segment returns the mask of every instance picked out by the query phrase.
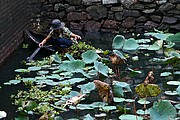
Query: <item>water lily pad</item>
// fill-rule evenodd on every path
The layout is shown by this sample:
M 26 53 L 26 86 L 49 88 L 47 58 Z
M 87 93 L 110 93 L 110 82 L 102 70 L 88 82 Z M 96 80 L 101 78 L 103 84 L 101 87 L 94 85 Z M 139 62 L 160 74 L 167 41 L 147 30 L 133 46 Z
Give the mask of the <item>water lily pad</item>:
M 31 66 L 33 67 L 28 67 L 28 70 L 32 71 L 36 71 L 41 70 L 41 67 L 35 66 Z
M 85 80 L 85 78 L 71 78 L 73 79 L 65 80 L 58 83 L 62 84 L 74 84 Z
M 170 96 L 178 95 L 178 92 L 176 91 L 165 91 L 164 93 L 167 95 L 172 95 Z
M 125 99 L 125 102 L 130 102 L 131 103 L 136 101 L 133 99 Z
M 115 97 L 113 98 L 114 102 L 121 103 L 119 102 L 124 102 L 126 100 L 123 98 Z
M 23 78 L 22 81 L 25 82 L 29 82 L 27 81 L 33 82 L 37 80 L 34 78 Z
M 171 42 L 175 43 L 175 47 L 176 47 L 180 48 L 180 33 L 176 33 L 175 35 L 168 36 L 166 40 L 168 41 L 172 41 Z
M 44 80 L 48 78 L 44 76 L 43 76 L 36 76 L 35 79 L 40 80 Z
M 45 75 L 49 73 L 49 71 L 38 71 L 37 74 L 40 75 Z
M 164 77 L 172 75 L 172 73 L 170 72 L 164 72 L 159 75 L 163 77 Z
M 174 85 L 176 86 L 180 85 L 180 81 L 168 81 L 167 84 L 170 85 Z
M 180 75 L 180 71 L 175 71 L 174 74 L 179 75 Z
M 125 40 L 124 36 L 120 35 L 116 35 L 114 39 L 113 40 L 112 47 L 115 49 L 122 49 L 122 48 L 124 44 Z
M 143 105 L 145 104 L 149 104 L 151 103 L 144 98 L 140 98 L 142 99 L 138 100 L 138 103 Z
M 129 38 L 131 39 L 126 40 L 123 47 L 123 50 L 128 50 L 133 51 L 138 49 L 139 47 L 139 45 L 134 38 Z
M 23 73 L 30 72 L 30 70 L 26 69 L 16 69 L 15 72 Z
M 9 82 L 5 82 L 4 85 L 15 85 L 21 82 L 21 80 L 10 80 Z
M 151 120 L 170 120 L 175 118 L 177 113 L 176 110 L 170 102 L 166 100 L 161 100 L 163 101 L 157 102 L 155 101 L 153 105 L 154 106 L 150 108 L 150 114 Z
M 136 115 L 124 114 L 118 117 L 120 118 L 118 119 L 123 120 L 143 120 L 143 117 L 138 116 Z
M 92 63 L 96 61 L 98 57 L 98 54 L 93 50 L 89 50 L 85 52 L 81 55 L 83 59 L 86 64 Z
M 50 79 L 55 79 L 61 80 L 65 79 L 58 74 L 52 74 L 47 76 L 46 77 Z
M 145 111 L 141 109 L 139 110 L 137 110 L 136 113 L 140 115 L 146 115 L 150 114 L 149 110 L 147 108 Z
M 108 112 L 112 110 L 116 110 L 117 109 L 116 106 L 103 106 L 102 109 L 103 111 Z
M 140 97 L 147 97 L 145 96 L 149 97 L 147 96 L 151 97 L 154 97 L 159 95 L 161 91 L 161 90 L 158 85 L 154 84 L 143 85 L 145 84 L 143 83 L 138 85 L 135 87 L 135 90 Z

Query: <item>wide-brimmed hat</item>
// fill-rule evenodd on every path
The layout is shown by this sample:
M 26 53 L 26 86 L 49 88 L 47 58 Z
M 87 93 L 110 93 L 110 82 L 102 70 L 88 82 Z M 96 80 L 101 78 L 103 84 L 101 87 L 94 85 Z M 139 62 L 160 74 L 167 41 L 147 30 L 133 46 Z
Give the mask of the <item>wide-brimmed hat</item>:
M 54 30 L 55 30 L 63 28 L 65 25 L 65 23 L 60 21 L 59 19 L 54 19 L 51 24 L 51 28 L 49 29 Z

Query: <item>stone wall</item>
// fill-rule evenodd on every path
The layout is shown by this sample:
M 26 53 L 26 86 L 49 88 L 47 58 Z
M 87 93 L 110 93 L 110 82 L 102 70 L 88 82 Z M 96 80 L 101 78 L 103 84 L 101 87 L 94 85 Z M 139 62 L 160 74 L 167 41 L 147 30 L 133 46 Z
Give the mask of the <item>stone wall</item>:
M 33 8 L 31 12 L 31 20 L 33 28 L 40 30 L 44 30 L 48 28 L 51 20 L 57 18 L 65 22 L 68 27 L 72 30 L 95 32 L 103 31 L 104 32 L 125 33 L 130 32 L 145 33 L 143 32 L 151 30 L 154 28 L 161 30 L 167 30 L 179 32 L 180 28 L 180 0 L 31 0 L 31 7 Z
M 23 38 L 23 30 L 25 30 L 27 25 L 27 21 L 29 20 L 27 13 L 28 6 L 29 4 L 27 0 L 0 0 L 0 64 L 8 57 L 10 53 L 16 49 L 18 45 L 22 42 Z

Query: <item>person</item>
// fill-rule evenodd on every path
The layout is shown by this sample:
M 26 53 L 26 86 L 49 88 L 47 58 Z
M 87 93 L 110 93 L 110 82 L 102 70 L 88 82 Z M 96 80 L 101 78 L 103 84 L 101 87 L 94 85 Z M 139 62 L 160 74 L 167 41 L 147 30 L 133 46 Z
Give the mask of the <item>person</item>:
M 54 19 L 51 24 L 50 31 L 46 38 L 39 43 L 39 47 L 43 47 L 43 46 L 48 40 L 53 46 L 54 47 L 62 52 L 63 54 L 68 51 L 68 48 L 74 44 L 74 43 L 78 41 L 75 40 L 81 39 L 81 36 L 77 35 L 72 32 L 66 27 L 65 28 L 65 23 L 60 21 L 59 19 Z

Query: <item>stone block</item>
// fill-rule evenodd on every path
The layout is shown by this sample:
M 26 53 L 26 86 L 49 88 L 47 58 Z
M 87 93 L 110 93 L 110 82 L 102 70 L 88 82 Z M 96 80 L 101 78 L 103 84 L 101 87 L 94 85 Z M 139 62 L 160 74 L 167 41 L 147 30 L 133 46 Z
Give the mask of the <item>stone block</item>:
M 177 22 L 178 20 L 178 18 L 173 17 L 169 17 L 165 16 L 163 18 L 163 22 L 169 24 L 173 24 Z
M 102 3 L 105 4 L 113 4 L 118 3 L 118 0 L 102 0 Z
M 101 23 L 94 21 L 89 21 L 85 24 L 84 29 L 84 30 L 92 32 L 98 32 L 100 30 L 101 24 Z
M 135 24 L 135 18 L 133 17 L 128 17 L 122 22 L 122 26 L 126 28 L 132 28 Z
M 101 0 L 82 0 L 82 4 L 85 5 L 91 5 L 95 3 L 101 3 Z

